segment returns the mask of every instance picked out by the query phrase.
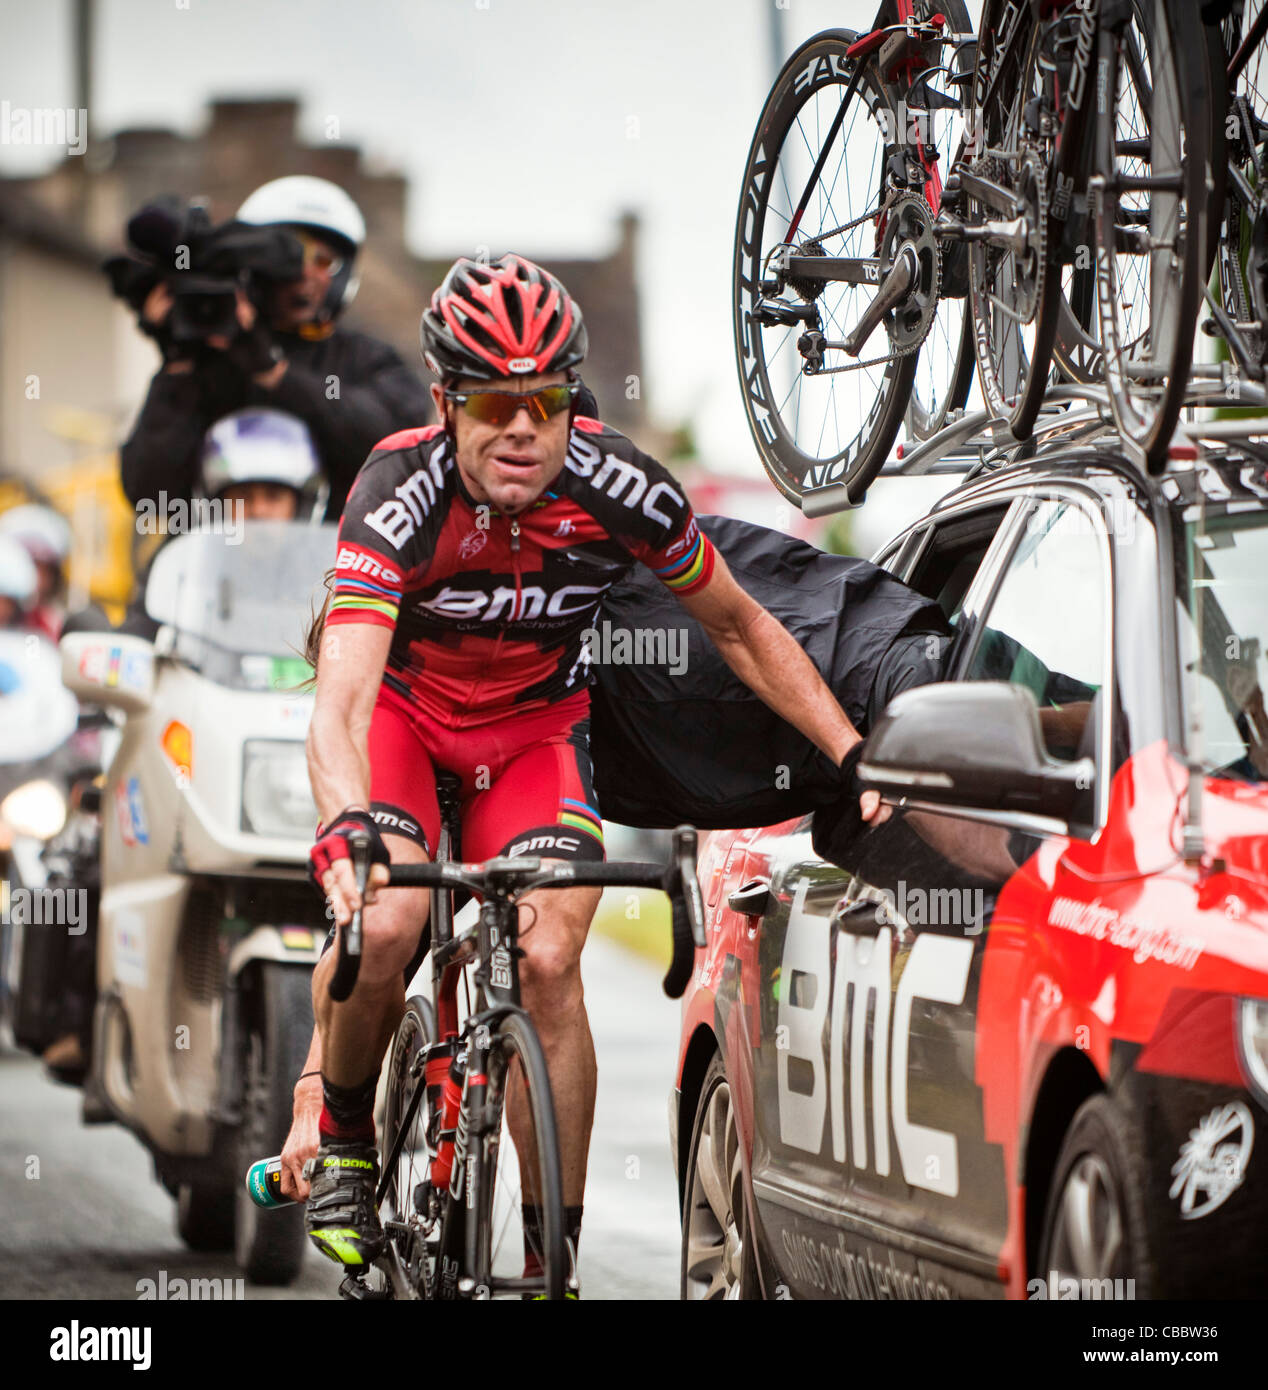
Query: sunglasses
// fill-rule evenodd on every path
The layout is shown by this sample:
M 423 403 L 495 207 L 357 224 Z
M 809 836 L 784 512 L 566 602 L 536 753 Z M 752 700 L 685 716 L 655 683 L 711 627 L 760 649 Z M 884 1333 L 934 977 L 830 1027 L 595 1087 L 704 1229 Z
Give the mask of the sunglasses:
M 459 406 L 472 418 L 497 426 L 503 426 L 511 422 L 522 406 L 527 410 L 531 420 L 544 421 L 570 408 L 580 388 L 576 382 L 539 388 L 526 394 L 500 391 L 445 392 L 445 398 Z
M 303 247 L 303 260 L 305 266 L 327 272 L 332 276 L 338 274 L 343 265 L 343 258 L 336 253 L 324 242 L 302 231 L 298 231 L 294 233 Z

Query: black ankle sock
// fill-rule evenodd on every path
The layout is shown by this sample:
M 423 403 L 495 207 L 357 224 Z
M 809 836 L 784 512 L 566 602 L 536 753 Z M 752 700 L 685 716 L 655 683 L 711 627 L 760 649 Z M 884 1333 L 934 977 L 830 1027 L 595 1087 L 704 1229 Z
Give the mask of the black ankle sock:
M 523 1203 L 521 1209 L 525 1262 L 525 1276 L 540 1274 L 542 1268 L 540 1254 L 542 1247 L 541 1224 L 541 1209 L 538 1205 Z M 564 1234 L 572 1243 L 575 1256 L 578 1250 L 583 1210 L 583 1205 L 564 1207 Z
M 362 1140 L 373 1144 L 374 1138 L 373 1110 L 378 1078 L 377 1073 L 359 1085 L 351 1087 L 338 1086 L 322 1076 L 324 1106 L 319 1121 L 319 1137 L 344 1142 Z
M 566 1238 L 570 1239 L 573 1245 L 574 1255 L 578 1253 L 583 1210 L 582 1204 L 575 1206 L 564 1206 L 564 1233 Z

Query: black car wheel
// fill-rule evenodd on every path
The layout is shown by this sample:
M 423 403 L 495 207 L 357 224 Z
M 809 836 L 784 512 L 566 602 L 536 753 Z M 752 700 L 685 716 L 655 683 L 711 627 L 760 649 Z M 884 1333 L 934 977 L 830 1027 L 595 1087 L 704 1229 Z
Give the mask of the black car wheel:
M 1154 1263 L 1148 1243 L 1148 1228 L 1144 1206 L 1144 1163 L 1127 1123 L 1107 1096 L 1098 1094 L 1086 1101 L 1076 1113 L 1061 1148 L 1048 1198 L 1036 1276 L 1044 1280 L 1072 1278 L 1079 1281 L 1095 1281 L 1102 1291 L 1106 1280 L 1123 1280 L 1124 1295 L 1140 1299 L 1154 1296 Z M 1048 1294 L 1060 1294 L 1060 1282 Z
M 681 1298 L 685 1300 L 715 1300 L 757 1297 L 756 1281 L 744 1197 L 739 1136 L 723 1059 L 715 1055 L 706 1075 L 697 1106 L 685 1176 L 682 1221 Z

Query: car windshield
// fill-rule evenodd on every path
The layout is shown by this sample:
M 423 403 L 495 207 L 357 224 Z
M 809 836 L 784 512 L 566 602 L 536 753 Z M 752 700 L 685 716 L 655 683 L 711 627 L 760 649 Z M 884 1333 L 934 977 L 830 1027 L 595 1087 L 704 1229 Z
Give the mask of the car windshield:
M 1268 781 L 1268 717 L 1265 713 L 1264 687 L 1268 682 L 1268 517 L 1261 506 L 1240 503 L 1224 508 L 1194 507 L 1185 512 L 1183 541 L 1186 582 L 1182 602 L 1182 627 L 1186 643 L 1186 666 L 1192 669 L 1194 651 L 1202 653 L 1197 666 L 1201 726 L 1200 759 L 1207 770 L 1220 776 L 1253 782 Z
M 197 532 L 171 540 L 156 556 L 146 587 L 146 610 L 154 620 L 177 629 L 179 653 L 201 667 L 214 659 L 219 679 L 224 656 L 232 657 L 248 685 L 276 686 L 277 663 L 297 663 L 312 616 L 324 602 L 324 575 L 334 562 L 336 527 L 258 521 L 245 523 L 234 533 Z M 258 665 L 260 679 L 250 678 Z

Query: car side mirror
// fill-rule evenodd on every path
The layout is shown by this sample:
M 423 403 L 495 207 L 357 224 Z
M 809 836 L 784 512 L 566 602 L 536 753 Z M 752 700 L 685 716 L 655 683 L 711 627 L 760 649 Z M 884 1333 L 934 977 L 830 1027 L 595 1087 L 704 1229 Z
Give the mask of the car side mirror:
M 889 704 L 865 742 L 858 770 L 860 778 L 889 800 L 907 799 L 908 803 L 978 813 L 975 817 L 1038 833 L 1069 833 L 1090 830 L 1086 810 L 1096 768 L 1090 757 L 1065 763 L 1051 758 L 1044 747 L 1037 704 L 1030 690 L 1008 682 L 951 682 L 925 685 L 903 692 Z

